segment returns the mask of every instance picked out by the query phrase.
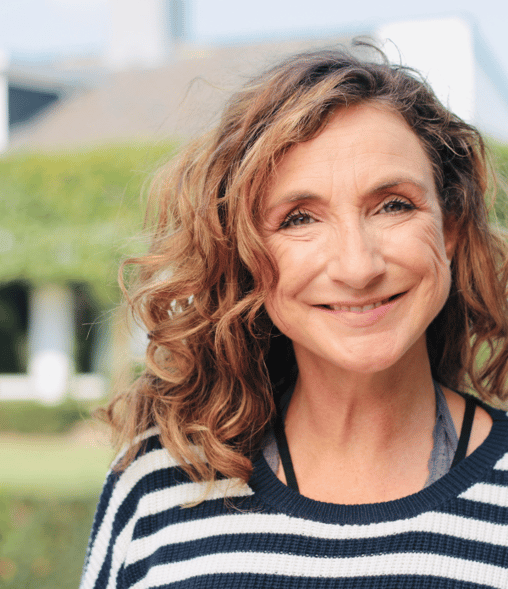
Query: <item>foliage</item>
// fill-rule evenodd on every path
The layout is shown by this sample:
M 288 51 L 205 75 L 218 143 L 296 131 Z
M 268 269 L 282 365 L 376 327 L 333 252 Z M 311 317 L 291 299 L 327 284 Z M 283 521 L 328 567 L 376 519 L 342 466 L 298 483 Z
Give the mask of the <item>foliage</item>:
M 96 497 L 79 500 L 38 498 L 27 498 L 3 492 L 0 495 L 0 544 L 2 548 L 0 556 L 0 585 L 6 589 L 74 589 L 78 586 L 85 555 L 87 542 L 97 501 Z
M 91 406 L 90 402 L 80 402 L 69 399 L 60 404 L 52 406 L 43 404 L 36 401 L 0 401 L 0 432 L 32 433 L 45 434 L 58 434 L 68 432 L 74 424 L 90 417 Z
M 496 197 L 495 212 L 495 219 L 502 227 L 508 227 L 508 145 L 503 145 L 492 141 L 489 146 L 492 157 L 492 162 L 497 173 L 498 177 L 499 185 Z
M 133 242 L 133 237 L 139 235 L 142 226 L 143 208 L 140 197 L 142 187 L 160 162 L 168 160 L 175 147 L 170 145 L 149 146 L 142 144 L 135 145 L 103 146 L 83 151 L 59 153 L 26 153 L 9 155 L 0 159 L 0 281 L 26 280 L 32 284 L 54 282 L 85 282 L 91 284 L 100 298 L 108 300 L 116 288 L 116 271 L 119 257 L 139 251 L 139 243 Z

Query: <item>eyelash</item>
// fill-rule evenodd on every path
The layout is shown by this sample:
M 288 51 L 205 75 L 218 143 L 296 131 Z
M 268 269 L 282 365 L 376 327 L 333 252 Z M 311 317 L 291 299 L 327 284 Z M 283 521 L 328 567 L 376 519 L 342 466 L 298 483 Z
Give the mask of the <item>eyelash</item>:
M 299 218 L 305 218 L 307 221 L 301 224 L 308 224 L 308 220 L 313 218 L 311 214 L 302 210 L 298 209 L 288 214 L 281 224 L 279 228 L 286 228 L 290 226 L 293 221 Z M 291 226 L 296 226 L 295 224 Z
M 283 221 L 280 226 L 280 228 L 285 228 L 309 224 L 309 220 L 313 220 L 315 218 L 311 214 L 298 208 L 297 210 L 290 212 Z M 396 214 L 405 211 L 413 211 L 416 207 L 410 202 L 401 198 L 396 197 L 382 204 L 381 210 L 385 210 L 390 205 L 398 205 L 400 210 L 392 211 L 385 211 L 389 214 Z M 305 221 L 298 225 L 294 225 L 293 222 L 298 219 L 305 219 Z
M 396 211 L 391 211 L 393 215 L 403 211 L 411 211 L 416 209 L 415 205 L 409 201 L 401 198 L 396 197 L 382 204 L 382 209 L 386 209 L 387 206 L 395 204 L 400 206 L 400 209 Z

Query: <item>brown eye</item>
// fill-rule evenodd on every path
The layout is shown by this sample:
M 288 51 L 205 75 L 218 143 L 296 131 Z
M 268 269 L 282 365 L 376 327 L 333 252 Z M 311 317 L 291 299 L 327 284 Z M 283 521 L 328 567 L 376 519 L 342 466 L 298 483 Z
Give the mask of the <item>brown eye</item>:
M 294 227 L 309 224 L 314 222 L 315 220 L 311 215 L 305 212 L 300 211 L 296 211 L 287 216 L 281 225 L 281 228 Z
M 386 213 L 396 213 L 408 211 L 415 209 L 414 205 L 410 202 L 402 199 L 393 199 L 383 204 L 382 211 Z

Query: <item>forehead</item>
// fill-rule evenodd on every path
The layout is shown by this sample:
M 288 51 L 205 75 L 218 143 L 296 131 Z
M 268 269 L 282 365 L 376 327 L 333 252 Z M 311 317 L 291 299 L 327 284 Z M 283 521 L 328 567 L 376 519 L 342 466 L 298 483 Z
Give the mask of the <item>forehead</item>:
M 434 184 L 432 165 L 419 139 L 400 114 L 378 104 L 368 104 L 339 109 L 321 133 L 311 140 L 294 146 L 281 158 L 274 172 L 268 193 L 268 200 L 291 190 L 306 191 L 334 190 L 367 192 L 379 185 L 397 182 L 412 182 L 416 185 L 431 188 Z

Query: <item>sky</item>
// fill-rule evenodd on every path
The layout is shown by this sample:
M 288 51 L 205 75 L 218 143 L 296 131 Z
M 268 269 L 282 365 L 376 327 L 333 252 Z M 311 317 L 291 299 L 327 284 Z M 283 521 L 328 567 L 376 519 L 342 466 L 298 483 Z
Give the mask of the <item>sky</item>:
M 484 39 L 508 77 L 508 3 L 498 0 L 426 0 L 424 9 L 421 3 L 411 3 L 406 0 L 370 0 L 342 2 L 338 0 L 258 0 L 253 2 L 234 0 L 187 0 L 189 15 L 187 27 L 189 40 L 201 43 L 219 43 L 299 36 L 317 36 L 353 30 L 367 24 L 376 25 L 386 21 L 401 20 L 430 16 L 467 14 L 475 20 Z M 108 0 L 0 0 L 0 49 L 15 58 L 37 60 L 56 54 L 99 54 L 106 49 L 109 30 Z
M 296 38 L 322 38 L 374 31 L 380 26 L 391 22 L 451 16 L 464 16 L 475 26 L 487 48 L 486 61 L 491 67 L 489 73 L 504 84 L 500 101 L 499 87 L 493 94 L 489 80 L 478 80 L 476 87 L 481 100 L 477 102 L 475 122 L 487 133 L 504 141 L 508 139 L 508 2 L 499 0 L 426 0 L 424 9 L 422 3 L 411 3 L 406 0 L 365 0 L 361 1 L 317 0 L 184 0 L 187 9 L 186 30 L 187 39 L 198 44 L 223 44 Z M 15 63 L 47 61 L 54 57 L 99 56 L 106 54 L 111 27 L 109 2 L 143 2 L 147 0 L 0 0 L 0 65 L 9 61 Z M 444 40 L 436 39 L 435 48 L 439 55 L 439 42 Z M 429 45 L 428 54 L 432 53 L 433 47 Z M 409 63 L 417 67 L 423 67 L 418 63 Z

